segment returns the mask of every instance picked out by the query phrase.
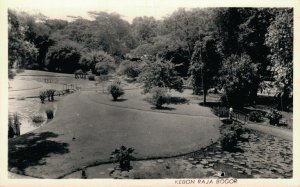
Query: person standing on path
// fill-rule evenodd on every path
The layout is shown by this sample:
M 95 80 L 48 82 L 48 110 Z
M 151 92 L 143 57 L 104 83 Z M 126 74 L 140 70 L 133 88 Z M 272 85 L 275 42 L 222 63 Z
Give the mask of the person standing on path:
M 231 106 L 229 109 L 229 119 L 232 119 L 233 117 L 233 108 Z

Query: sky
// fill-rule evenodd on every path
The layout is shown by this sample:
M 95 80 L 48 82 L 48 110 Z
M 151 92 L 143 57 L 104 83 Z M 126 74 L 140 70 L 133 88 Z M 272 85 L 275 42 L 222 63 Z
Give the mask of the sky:
M 244 0 L 242 5 L 239 0 L 224 1 L 216 0 L 6 0 L 7 6 L 9 8 L 21 11 L 25 11 L 32 14 L 41 13 L 50 18 L 51 19 L 62 19 L 71 20 L 67 15 L 74 16 L 80 16 L 84 18 L 89 19 L 87 12 L 90 11 L 103 11 L 111 13 L 114 12 L 120 14 L 122 18 L 130 22 L 131 22 L 134 17 L 141 16 L 152 16 L 157 19 L 161 19 L 164 17 L 169 15 L 176 10 L 181 7 L 186 9 L 200 7 L 223 6 L 270 6 L 271 1 L 273 6 L 275 2 L 280 2 L 279 0 L 267 0 L 261 1 L 249 0 L 251 1 Z
M 131 22 L 134 17 L 141 16 L 152 16 L 156 18 L 156 19 L 160 19 L 170 14 L 174 11 L 181 7 L 190 8 L 197 7 L 201 6 L 200 0 L 194 0 L 184 1 L 174 0 L 176 1 L 164 0 L 100 0 L 8 0 L 7 3 L 8 8 L 9 8 L 34 14 L 39 12 L 45 15 L 50 18 L 57 19 L 64 19 L 71 20 L 67 17 L 68 15 L 75 16 L 80 16 L 89 19 L 87 12 L 90 11 L 103 11 L 111 13 L 114 12 L 120 14 L 122 18 L 130 22 Z

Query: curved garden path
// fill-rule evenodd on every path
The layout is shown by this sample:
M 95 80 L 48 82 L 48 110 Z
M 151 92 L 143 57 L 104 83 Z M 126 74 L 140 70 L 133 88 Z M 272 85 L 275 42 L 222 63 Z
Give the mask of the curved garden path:
M 63 98 L 59 104 L 57 114 L 53 120 L 46 125 L 29 133 L 9 141 L 9 167 L 10 171 L 30 176 L 44 178 L 57 178 L 62 177 L 79 169 L 84 166 L 90 166 L 109 162 L 110 153 L 116 148 L 122 145 L 135 148 L 137 154 L 133 155 L 138 159 L 158 158 L 174 156 L 198 150 L 210 144 L 218 139 L 220 135 L 219 128 L 220 121 L 212 114 L 206 117 L 170 114 L 155 112 L 128 109 L 117 106 L 111 106 L 95 102 L 99 96 L 93 92 L 79 92 Z

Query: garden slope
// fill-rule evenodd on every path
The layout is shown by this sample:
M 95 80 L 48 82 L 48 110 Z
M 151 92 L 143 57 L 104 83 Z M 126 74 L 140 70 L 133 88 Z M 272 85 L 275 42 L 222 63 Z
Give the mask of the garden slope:
M 56 117 L 49 124 L 15 139 L 9 141 L 9 169 L 14 172 L 18 172 L 30 176 L 45 178 L 56 178 L 61 177 L 84 166 L 86 166 L 109 161 L 110 154 L 113 150 L 121 145 L 132 147 L 136 150 L 135 158 L 142 159 L 157 157 L 167 157 L 195 151 L 210 144 L 212 140 L 214 141 L 220 136 L 218 128 L 220 123 L 217 117 L 200 117 L 142 111 L 120 108 L 96 103 L 86 97 L 86 94 L 76 93 L 63 98 L 59 104 Z

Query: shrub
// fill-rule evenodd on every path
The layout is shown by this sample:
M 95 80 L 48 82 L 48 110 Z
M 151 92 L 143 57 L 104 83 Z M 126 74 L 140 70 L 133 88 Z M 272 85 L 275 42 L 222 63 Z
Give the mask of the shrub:
M 253 111 L 249 113 L 249 120 L 253 122 L 262 122 L 263 120 L 263 116 L 261 112 L 257 111 Z
M 47 96 L 47 93 L 44 91 L 40 91 L 39 97 L 41 101 L 42 104 L 44 104 L 44 101 Z
M 234 149 L 237 144 L 238 138 L 237 133 L 236 133 L 232 131 L 224 135 L 223 139 L 221 141 L 222 148 L 225 150 L 230 150 Z
M 54 95 L 56 91 L 55 89 L 48 89 L 47 91 L 46 89 L 46 94 L 48 98 L 48 101 L 52 101 L 53 103 L 54 99 Z
M 221 141 L 222 148 L 225 150 L 233 150 L 236 146 L 238 141 L 244 139 L 245 141 L 245 137 L 242 137 L 242 136 L 246 130 L 245 129 L 242 125 L 236 124 L 234 124 L 230 126 L 229 132 L 225 133 L 222 140 Z
M 279 121 L 282 117 L 282 114 L 278 111 L 275 110 L 271 111 L 272 112 L 266 114 L 266 116 L 270 121 L 268 122 L 272 125 L 279 125 Z
M 111 154 L 111 155 L 110 159 L 115 161 L 118 162 L 119 162 L 119 168 L 123 171 L 127 170 L 127 171 L 131 169 L 130 161 L 135 158 L 132 155 L 132 154 L 134 151 L 134 149 L 132 148 L 126 148 L 126 147 L 122 145 L 121 147 L 114 150 Z
M 221 106 L 213 106 L 212 109 L 213 113 L 218 116 L 221 117 L 228 117 L 229 115 L 229 109 L 227 107 Z
M 152 62 L 148 62 L 144 67 L 142 72 L 139 76 L 139 81 L 144 83 L 144 93 L 148 93 L 154 87 L 164 87 L 175 90 L 181 92 L 183 91 L 183 79 L 179 76 L 175 70 L 175 65 L 169 61 L 165 61 L 161 59 L 156 60 L 158 61 Z
M 32 122 L 36 123 L 40 123 L 44 121 L 44 120 L 43 116 L 39 115 L 34 116 L 32 118 Z
M 88 75 L 88 79 L 91 81 L 95 81 L 95 76 L 93 75 Z
M 47 118 L 48 119 L 53 119 L 54 114 L 53 116 L 53 110 L 49 109 L 48 109 L 44 112 L 46 112 Z
M 8 118 L 8 138 L 13 138 L 15 134 L 13 124 L 13 120 L 11 115 L 9 115 Z
M 124 95 L 124 91 L 123 89 L 118 82 L 114 82 L 110 85 L 109 85 L 107 89 L 108 89 L 108 91 L 112 96 L 114 101 L 116 101 L 118 98 L 119 97 L 123 95 Z
M 157 107 L 155 108 L 162 108 L 162 105 L 167 104 L 169 104 L 170 98 L 171 97 L 167 94 L 167 90 L 168 89 L 159 87 L 155 87 L 150 90 L 150 92 L 151 96 L 147 98 L 147 101 L 151 104 L 155 106 Z
M 140 74 L 142 66 L 140 62 L 135 62 L 127 60 L 123 60 L 125 61 L 122 61 L 119 67 L 119 69 L 118 73 L 122 75 L 125 75 L 130 78 L 134 78 L 138 77 L 139 73 Z
M 18 114 L 19 113 L 14 113 L 13 115 L 9 115 L 8 118 L 8 136 L 9 138 L 13 138 L 15 135 L 20 136 L 20 127 L 21 123 L 20 122 L 20 118 Z
M 107 53 L 103 51 L 90 51 L 92 52 L 84 53 L 82 56 L 79 62 L 81 66 L 82 66 L 84 70 L 89 71 L 87 70 L 92 70 L 93 73 L 102 74 L 107 74 L 115 69 L 115 60 L 112 56 Z

